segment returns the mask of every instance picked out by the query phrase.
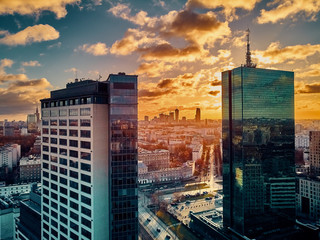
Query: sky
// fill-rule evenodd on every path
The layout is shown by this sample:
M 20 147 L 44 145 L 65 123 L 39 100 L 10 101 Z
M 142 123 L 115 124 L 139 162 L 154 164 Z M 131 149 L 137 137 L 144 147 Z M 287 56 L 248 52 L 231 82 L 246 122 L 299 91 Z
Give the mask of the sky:
M 246 29 L 250 28 L 250 37 L 252 58 L 259 68 L 265 68 L 295 71 L 295 119 L 320 119 L 320 13 L 320 1 L 310 0 L 276 0 L 272 1 L 250 0 L 131 0 L 56 0 L 52 1 L 32 0 L 0 0 L 0 120 L 26 120 L 26 115 L 34 112 L 39 100 L 50 96 L 50 91 L 62 88 L 77 77 L 81 79 L 106 80 L 109 74 L 121 72 L 138 75 L 139 85 L 139 120 L 147 114 L 151 118 L 161 113 L 168 113 L 178 107 L 181 117 L 194 118 L 196 108 L 201 107 L 202 118 L 221 119 L 221 72 L 245 64 L 246 40 Z

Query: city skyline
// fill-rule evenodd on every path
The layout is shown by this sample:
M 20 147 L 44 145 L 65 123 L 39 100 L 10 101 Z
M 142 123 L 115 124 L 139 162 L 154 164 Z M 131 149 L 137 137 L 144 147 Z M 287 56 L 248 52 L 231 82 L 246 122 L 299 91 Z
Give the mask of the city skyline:
M 320 87 L 319 82 L 320 37 L 318 32 L 320 4 L 316 2 L 303 2 L 293 1 L 290 5 L 281 0 L 269 3 L 265 1 L 239 2 L 235 4 L 230 1 L 216 2 L 200 0 L 170 1 L 154 0 L 147 3 L 140 1 L 103 1 L 99 0 L 85 1 L 68 0 L 51 3 L 28 3 L 21 1 L 0 3 L 0 50 L 2 54 L 0 66 L 0 120 L 7 119 L 25 120 L 27 114 L 32 113 L 41 98 L 48 97 L 51 90 L 62 88 L 68 82 L 74 81 L 76 77 L 104 81 L 110 73 L 124 72 L 139 75 L 139 119 L 143 119 L 144 115 L 154 116 L 161 112 L 174 111 L 177 107 L 189 119 L 194 118 L 194 108 L 201 108 L 202 118 L 221 119 L 221 81 L 220 72 L 245 64 L 245 30 L 249 27 L 251 31 L 251 48 L 253 61 L 258 64 L 257 68 L 281 69 L 295 72 L 295 119 L 320 119 L 319 110 Z

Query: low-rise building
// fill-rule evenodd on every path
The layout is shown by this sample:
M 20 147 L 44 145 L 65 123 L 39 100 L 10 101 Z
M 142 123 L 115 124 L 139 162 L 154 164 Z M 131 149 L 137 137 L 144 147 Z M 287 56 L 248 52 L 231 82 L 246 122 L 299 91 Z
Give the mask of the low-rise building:
M 4 186 L 0 187 L 0 196 L 5 196 L 26 194 L 30 193 L 31 189 L 31 184 L 14 184 L 12 185 Z
M 16 201 L 11 198 L 4 197 L 0 197 L 0 239 L 6 239 L 4 240 L 10 239 L 14 239 L 14 225 L 15 227 L 14 221 L 15 217 L 18 217 L 20 213 L 19 202 L 20 201 Z
M 157 149 L 153 151 L 149 151 L 145 149 L 139 148 L 138 153 L 138 161 L 142 161 L 148 168 L 148 171 L 154 171 L 167 168 L 169 167 L 170 154 L 168 150 L 162 149 Z
M 21 158 L 20 163 L 20 167 L 19 165 L 20 171 L 20 182 L 40 182 L 41 180 L 41 161 L 40 157 L 29 155 L 31 156 L 27 157 Z
M 185 165 L 181 167 L 174 168 L 170 168 L 154 171 L 150 171 L 146 173 L 142 174 L 139 175 L 138 180 L 139 184 L 144 184 L 162 182 L 167 182 L 185 179 L 191 178 L 192 176 L 192 167 Z

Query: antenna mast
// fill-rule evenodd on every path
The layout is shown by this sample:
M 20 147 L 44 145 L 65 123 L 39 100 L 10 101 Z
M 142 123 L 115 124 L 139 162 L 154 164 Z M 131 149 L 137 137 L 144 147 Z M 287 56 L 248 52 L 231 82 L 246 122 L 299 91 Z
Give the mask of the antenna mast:
M 247 45 L 246 60 L 246 64 L 243 66 L 250 68 L 255 68 L 256 66 L 257 65 L 253 63 L 251 59 L 250 45 L 250 41 L 249 37 L 250 31 L 251 30 L 247 29 L 247 36 L 246 34 L 247 40 Z

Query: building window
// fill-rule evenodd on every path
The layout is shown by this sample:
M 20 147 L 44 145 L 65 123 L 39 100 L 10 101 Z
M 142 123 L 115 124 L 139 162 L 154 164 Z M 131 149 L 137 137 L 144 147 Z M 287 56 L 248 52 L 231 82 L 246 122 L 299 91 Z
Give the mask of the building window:
M 91 221 L 90 221 L 83 217 L 81 217 L 81 223 L 89 228 L 91 228 Z
M 44 162 L 43 161 L 42 165 L 44 169 L 49 169 L 49 164 Z
M 51 165 L 51 171 L 57 172 L 57 168 L 58 170 L 57 166 L 53 165 Z
M 72 160 L 70 158 L 69 162 L 69 166 L 74 168 L 78 168 L 78 161 Z
M 43 145 L 42 148 L 43 151 L 49 151 L 49 147 L 45 145 Z
M 42 117 L 49 117 L 50 115 L 50 111 L 48 110 L 42 110 Z
M 49 132 L 48 128 L 43 128 L 42 131 L 43 134 L 49 134 Z
M 63 187 L 60 186 L 60 193 L 62 193 L 66 195 L 67 195 L 67 189 Z
M 71 157 L 78 158 L 78 151 L 70 150 L 69 151 L 69 156 Z
M 90 110 L 92 109 L 89 108 L 80 108 L 80 116 L 90 116 L 91 112 Z
M 89 130 L 80 130 L 80 136 L 84 138 L 90 138 L 91 136 L 91 131 Z
M 59 122 L 59 126 L 67 126 L 67 120 L 65 119 L 60 119 Z
M 78 126 L 78 120 L 76 119 L 69 119 L 69 126 Z
M 57 129 L 52 129 L 51 127 L 50 132 L 50 134 L 53 135 L 57 135 Z
M 47 137 L 42 137 L 42 141 L 45 143 L 49 143 L 49 138 Z
M 60 158 L 59 161 L 60 164 L 67 166 L 67 159 L 63 158 Z
M 78 200 L 79 196 L 78 198 L 78 193 L 71 191 L 70 192 L 70 197 L 75 199 Z
M 59 178 L 61 184 L 67 185 L 67 179 L 66 179 L 62 177 Z M 60 169 L 60 174 L 61 172 L 61 167 Z
M 62 155 L 66 156 L 67 154 L 67 149 L 60 148 L 59 150 L 60 154 L 61 155 Z
M 50 121 L 50 126 L 57 126 L 57 119 L 53 119 L 51 120 Z
M 78 189 L 78 183 L 74 181 L 70 180 L 69 182 L 70 186 L 71 187 L 75 189 Z
M 78 130 L 69 130 L 69 136 L 72 137 L 78 137 Z
M 89 239 L 91 239 L 91 232 L 88 231 L 82 228 L 81 229 L 81 234 Z
M 81 195 L 81 202 L 86 204 L 90 206 L 91 206 L 91 199 L 87 197 Z
M 57 163 L 57 156 L 50 156 L 51 160 L 51 162 Z
M 59 144 L 62 145 L 67 146 L 67 140 L 65 139 L 59 139 Z
M 49 125 L 49 121 L 47 120 L 42 120 L 42 125 L 44 126 L 48 126 Z
M 75 220 L 78 221 L 78 214 L 75 213 L 71 211 L 69 211 L 70 213 L 70 217 Z M 72 223 L 72 222 L 71 220 L 70 223 L 70 227 Z
M 51 110 L 50 112 L 50 116 L 53 117 L 57 117 L 58 115 L 58 110 Z
M 65 129 L 59 129 L 59 135 L 63 136 L 67 136 L 67 130 Z
M 81 119 L 80 121 L 80 125 L 83 126 L 85 126 L 90 127 L 91 125 L 90 119 Z
M 62 167 L 60 167 L 59 170 L 60 174 L 67 175 L 67 169 L 66 169 Z M 60 181 L 61 183 L 61 179 L 60 177 Z M 66 182 L 65 185 L 67 184 Z
M 78 109 L 69 109 L 69 116 L 78 116 Z
M 91 217 L 91 210 L 85 207 L 81 206 L 81 212 L 86 215 L 90 217 Z
M 88 149 L 92 148 L 91 147 L 91 143 L 86 141 L 81 141 L 81 148 Z
M 81 185 L 81 191 L 88 194 L 91 194 L 91 188 L 87 186 L 83 185 Z
M 89 172 L 91 172 L 91 165 L 90 164 L 82 163 L 81 164 L 81 170 Z
M 83 152 L 81 152 L 81 159 L 85 160 L 89 160 L 90 162 L 91 158 L 91 153 Z
M 88 183 L 91 183 L 91 177 L 87 175 L 83 174 L 81 174 L 81 180 Z
M 68 213 L 68 211 L 65 207 L 61 206 L 60 207 L 60 212 L 64 213 L 66 216 Z M 60 216 L 60 218 L 61 222 L 62 222 L 67 225 L 67 220 L 66 218 L 64 222 L 64 218 L 62 221 Z M 60 199 L 61 201 L 61 198 Z
M 51 147 L 51 153 L 57 153 L 57 148 L 55 147 Z
M 78 141 L 76 140 L 69 140 L 69 146 L 74 147 L 78 147 Z
M 67 116 L 67 110 L 65 109 L 60 109 L 59 112 L 59 116 Z
M 57 144 L 57 138 L 50 138 L 51 145 L 52 144 Z
M 69 173 L 70 177 L 78 179 L 78 172 L 77 172 L 70 170 L 69 169 Z

